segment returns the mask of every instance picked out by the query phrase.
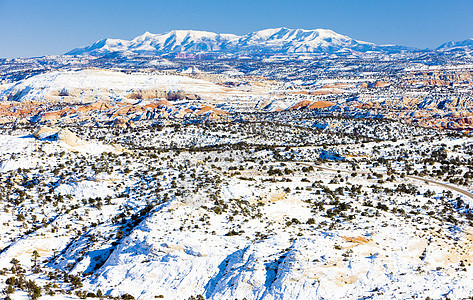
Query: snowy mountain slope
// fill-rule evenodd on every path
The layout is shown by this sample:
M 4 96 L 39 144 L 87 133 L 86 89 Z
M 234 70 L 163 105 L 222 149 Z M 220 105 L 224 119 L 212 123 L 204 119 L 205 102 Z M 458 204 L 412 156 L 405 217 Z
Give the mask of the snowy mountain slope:
M 66 54 L 73 55 L 87 54 L 92 55 L 101 55 L 113 52 L 144 54 L 148 54 L 174 52 L 208 52 L 225 50 L 225 45 L 230 41 L 238 38 L 238 36 L 230 34 L 218 34 L 210 32 L 189 30 L 175 30 L 162 34 L 152 34 L 148 32 L 129 41 L 116 39 L 105 39 L 97 42 L 89 46 L 75 49 Z
M 131 41 L 131 46 L 134 52 L 145 52 L 149 51 L 154 52 L 158 51 L 165 52 L 209 52 L 225 50 L 225 46 L 228 42 L 238 38 L 238 36 L 230 34 L 218 34 L 210 32 L 189 30 L 174 30 L 164 34 L 152 34 L 148 32 L 136 38 Z
M 210 32 L 187 30 L 175 30 L 162 34 L 152 34 L 148 32 L 129 41 L 125 40 L 105 39 L 88 46 L 75 49 L 65 54 L 72 55 L 102 55 L 114 52 L 122 53 L 147 54 L 182 53 L 273 53 L 334 53 L 340 51 L 357 51 L 364 52 L 368 51 L 397 52 L 408 48 L 397 46 L 381 46 L 353 39 L 330 30 L 324 29 L 305 30 L 301 29 L 291 29 L 283 28 L 268 29 L 249 33 L 243 36 L 239 36 L 231 34 L 218 34 Z
M 71 55 L 76 55 L 85 53 L 92 54 L 103 54 L 111 52 L 125 52 L 128 48 L 130 46 L 130 42 L 125 40 L 116 39 L 112 39 L 106 38 L 108 39 L 103 39 L 98 41 L 91 45 L 81 48 L 77 48 L 67 53 Z
M 472 51 L 473 49 L 473 38 L 468 38 L 468 39 L 461 41 L 453 42 L 453 41 L 445 43 L 439 46 L 436 50 L 445 51 Z
M 376 49 L 376 45 L 369 43 L 355 40 L 346 36 L 341 35 L 330 30 L 322 29 L 308 30 L 298 29 L 279 28 L 275 29 L 268 29 L 250 33 L 242 37 L 237 41 L 233 41 L 234 47 L 244 49 L 249 51 L 274 52 L 301 53 L 333 52 L 343 50 L 367 51 Z

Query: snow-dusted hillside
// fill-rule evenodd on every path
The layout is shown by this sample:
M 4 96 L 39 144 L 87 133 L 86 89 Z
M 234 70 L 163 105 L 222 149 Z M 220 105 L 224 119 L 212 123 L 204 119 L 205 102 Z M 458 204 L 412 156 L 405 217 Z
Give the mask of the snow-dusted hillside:
M 357 51 L 364 52 L 369 51 L 396 52 L 408 48 L 397 46 L 381 46 L 353 39 L 326 29 L 305 30 L 301 29 L 289 29 L 283 27 L 252 32 L 242 36 L 230 34 L 218 34 L 210 32 L 189 30 L 175 30 L 162 34 L 152 34 L 148 32 L 131 40 L 105 39 L 88 46 L 77 48 L 67 53 L 69 55 L 102 55 L 115 52 L 126 54 L 153 54 L 176 53 L 245 53 L 249 54 L 268 53 L 328 53 Z
M 182 92 L 196 94 L 209 100 L 216 99 L 220 100 L 243 92 L 237 91 L 228 93 L 229 90 L 210 81 L 177 75 L 156 75 L 140 73 L 128 74 L 121 72 L 102 70 L 87 69 L 76 71 L 55 71 L 42 74 L 19 81 L 0 90 L 0 100 L 29 101 L 64 101 L 73 100 L 77 102 L 93 102 L 103 100 L 118 100 L 123 99 L 134 92 L 155 93 L 154 98 L 161 98 L 159 92 Z
M 473 38 L 469 38 L 467 39 L 462 41 L 452 42 L 445 43 L 438 47 L 437 50 L 444 51 L 469 51 L 469 52 L 473 51 Z
M 203 124 L 129 129 L 88 127 L 42 128 L 32 134 L 24 129 L 3 131 L 0 137 L 0 288 L 12 299 L 73 299 L 104 296 L 115 299 L 340 299 L 466 298 L 472 293 L 471 221 L 473 200 L 471 174 L 471 138 L 384 120 L 322 118 L 317 120 L 303 119 L 299 122 L 255 122 Z

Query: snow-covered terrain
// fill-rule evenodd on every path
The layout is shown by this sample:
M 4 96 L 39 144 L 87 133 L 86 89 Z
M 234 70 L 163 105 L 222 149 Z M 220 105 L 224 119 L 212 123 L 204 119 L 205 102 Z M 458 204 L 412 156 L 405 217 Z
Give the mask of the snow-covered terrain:
M 193 53 L 244 53 L 248 54 L 269 53 L 328 53 L 357 51 L 364 52 L 370 51 L 395 52 L 409 49 L 405 47 L 388 45 L 382 46 L 356 40 L 327 29 L 306 30 L 302 29 L 290 29 L 282 27 L 257 31 L 241 36 L 230 34 L 218 34 L 210 32 L 189 30 L 175 30 L 162 34 L 152 34 L 148 32 L 131 40 L 109 39 L 103 39 L 91 45 L 72 50 L 66 55 L 103 55 L 108 53 L 137 54 Z
M 41 295 L 41 299 L 81 298 L 102 295 L 127 299 L 193 299 L 357 299 L 367 297 L 374 299 L 437 298 L 463 299 L 472 293 L 471 221 L 472 185 L 470 174 L 472 141 L 467 137 L 395 122 L 376 120 L 326 118 L 318 120 L 222 124 L 194 124 L 156 128 L 143 127 L 135 130 L 91 127 L 44 128 L 31 132 L 11 131 L 0 136 L 1 169 L 0 208 L 0 285 L 13 300 Z
M 473 51 L 473 38 L 469 38 L 462 41 L 444 43 L 437 48 L 437 50 L 444 51 L 469 51 L 469 52 Z
M 57 71 L 39 75 L 18 82 L 0 91 L 0 98 L 6 98 L 10 96 L 11 99 L 23 101 L 35 101 L 60 100 L 64 97 L 75 95 L 75 100 L 88 103 L 95 99 L 121 99 L 135 91 L 143 90 L 174 91 L 183 91 L 202 94 L 208 97 L 214 96 L 224 92 L 223 88 L 207 81 L 176 75 L 159 75 L 137 74 L 130 75 L 122 72 L 118 72 L 103 70 L 81 70 L 79 71 Z
M 165 34 L 146 33 L 130 41 L 106 39 L 64 55 L 36 58 L 0 59 L 0 298 L 11 299 L 235 299 L 244 300 L 327 299 L 465 299 L 473 295 L 473 138 L 473 72 L 469 41 L 445 44 L 437 50 L 418 51 L 395 46 L 377 46 L 322 29 L 310 30 L 280 28 L 257 31 L 243 36 L 195 31 L 174 30 Z

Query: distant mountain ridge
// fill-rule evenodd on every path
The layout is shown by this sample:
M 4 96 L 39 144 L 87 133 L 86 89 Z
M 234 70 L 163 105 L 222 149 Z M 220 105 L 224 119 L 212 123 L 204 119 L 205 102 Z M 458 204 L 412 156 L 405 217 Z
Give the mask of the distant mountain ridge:
M 435 50 L 446 51 L 454 51 L 463 50 L 472 51 L 473 49 L 473 38 L 468 38 L 468 39 L 461 41 L 444 43 Z
M 70 50 L 66 55 L 89 55 L 98 56 L 112 53 L 133 54 L 154 54 L 177 53 L 218 53 L 241 54 L 267 54 L 316 53 L 359 52 L 375 51 L 388 53 L 399 52 L 403 50 L 414 50 L 416 49 L 394 45 L 379 45 L 354 39 L 337 33 L 328 29 L 315 29 L 311 30 L 282 28 L 255 31 L 242 36 L 231 34 L 219 34 L 211 32 L 190 30 L 175 30 L 162 34 L 154 34 L 147 32 L 131 40 L 111 39 L 103 39 L 91 45 Z

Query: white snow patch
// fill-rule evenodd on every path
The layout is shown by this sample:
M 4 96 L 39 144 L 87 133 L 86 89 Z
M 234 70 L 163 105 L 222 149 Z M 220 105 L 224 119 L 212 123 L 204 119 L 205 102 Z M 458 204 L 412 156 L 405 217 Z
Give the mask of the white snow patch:
M 65 195 L 69 194 L 74 196 L 77 199 L 91 198 L 102 197 L 106 197 L 114 194 L 114 191 L 109 188 L 105 182 L 85 181 L 81 181 L 83 182 L 79 182 L 67 184 L 61 184 L 56 188 L 56 192 L 60 194 Z

